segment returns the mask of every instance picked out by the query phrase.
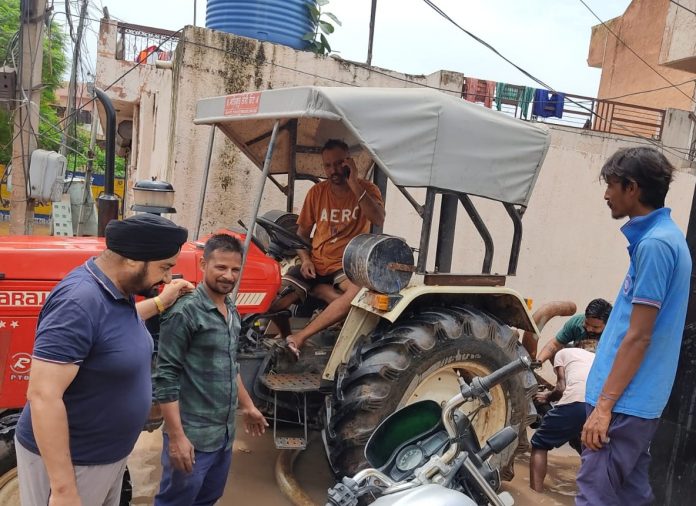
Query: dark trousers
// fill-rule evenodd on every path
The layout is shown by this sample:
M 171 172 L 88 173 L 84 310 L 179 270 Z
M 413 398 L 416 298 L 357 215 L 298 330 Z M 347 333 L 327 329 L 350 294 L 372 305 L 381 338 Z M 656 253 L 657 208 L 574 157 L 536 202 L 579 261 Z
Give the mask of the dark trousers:
M 643 506 L 652 504 L 654 498 L 649 480 L 650 444 L 657 428 L 659 419 L 647 419 L 621 414 L 613 414 L 608 431 L 610 441 L 597 451 L 584 448 L 581 458 L 582 462 L 577 478 L 578 492 L 575 506 Z M 594 407 L 588 405 L 587 409 L 588 417 Z
M 154 506 L 212 506 L 223 494 L 231 463 L 231 448 L 226 449 L 227 440 L 220 450 L 212 452 L 195 451 L 195 463 L 191 473 L 187 473 L 174 469 L 169 458 L 169 437 L 165 432 L 161 460 L 163 472 L 159 492 L 155 497 Z

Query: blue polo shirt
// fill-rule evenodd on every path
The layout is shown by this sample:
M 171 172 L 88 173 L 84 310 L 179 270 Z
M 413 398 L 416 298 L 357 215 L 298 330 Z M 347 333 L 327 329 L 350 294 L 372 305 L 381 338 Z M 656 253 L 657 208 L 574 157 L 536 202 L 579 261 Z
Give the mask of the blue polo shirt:
M 40 312 L 33 353 L 34 360 L 79 366 L 78 373 L 65 392 L 63 398 L 67 411 L 71 456 L 74 465 L 100 465 L 119 461 L 131 452 L 148 416 L 152 398 L 151 377 L 152 339 L 136 311 L 134 299 L 125 297 L 91 259 L 71 272 L 53 289 Z M 16 431 L 17 440 L 27 449 L 38 454 L 31 422 L 31 404 L 27 403 L 19 420 Z
M 596 405 L 599 395 L 610 372 L 617 352 L 629 327 L 633 304 L 643 304 L 653 306 L 659 309 L 650 343 L 640 368 L 615 405 L 613 411 L 646 419 L 652 419 L 660 417 L 669 397 L 676 373 L 688 301 L 691 270 L 691 257 L 683 234 L 670 217 L 670 208 L 661 208 L 645 216 L 633 218 L 621 228 L 629 243 L 630 266 L 598 346 L 595 360 L 587 381 L 586 399 L 589 404 Z

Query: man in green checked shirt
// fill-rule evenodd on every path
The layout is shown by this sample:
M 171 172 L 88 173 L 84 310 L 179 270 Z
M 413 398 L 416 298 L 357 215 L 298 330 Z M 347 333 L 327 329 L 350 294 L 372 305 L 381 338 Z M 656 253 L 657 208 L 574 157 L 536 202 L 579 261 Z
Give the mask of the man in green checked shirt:
M 246 433 L 261 435 L 269 424 L 254 405 L 239 376 L 235 353 L 241 325 L 239 314 L 229 297 L 238 279 L 242 261 L 242 245 L 237 239 L 225 234 L 213 235 L 207 242 L 200 265 L 205 277 L 192 294 L 181 298 L 162 317 L 158 357 L 154 378 L 155 396 L 160 403 L 165 422 L 162 461 L 163 474 L 154 504 L 160 506 L 212 505 L 222 496 L 231 463 L 231 452 L 235 428 L 235 412 L 238 405 L 244 417 Z

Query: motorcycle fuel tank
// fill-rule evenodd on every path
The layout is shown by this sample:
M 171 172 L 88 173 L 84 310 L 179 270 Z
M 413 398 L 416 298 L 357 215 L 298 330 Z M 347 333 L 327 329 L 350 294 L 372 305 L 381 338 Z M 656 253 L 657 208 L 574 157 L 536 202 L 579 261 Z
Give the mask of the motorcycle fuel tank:
M 372 503 L 373 506 L 477 506 L 473 500 L 461 493 L 435 484 L 428 484 L 413 489 L 381 497 Z

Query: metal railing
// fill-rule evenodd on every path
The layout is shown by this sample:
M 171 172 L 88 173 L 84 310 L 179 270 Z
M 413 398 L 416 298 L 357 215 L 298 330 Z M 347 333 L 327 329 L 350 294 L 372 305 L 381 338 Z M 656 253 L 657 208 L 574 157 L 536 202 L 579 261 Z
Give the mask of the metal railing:
M 523 120 L 540 121 L 547 123 L 602 132 L 659 140 L 662 135 L 665 117 L 665 110 L 572 94 L 564 93 L 564 101 L 560 118 L 552 116 L 542 118 L 534 115 L 534 103 L 533 98 L 525 104 L 521 98 L 525 89 L 524 86 L 507 85 L 507 96 L 501 99 L 494 96 L 478 94 L 475 100 L 482 103 L 488 99 L 492 106 L 504 113 Z M 462 98 L 466 98 L 465 89 L 462 89 Z
M 151 64 L 158 60 L 163 61 L 171 60 L 179 39 L 177 32 L 151 27 L 119 22 L 117 28 L 118 33 L 116 59 Z

